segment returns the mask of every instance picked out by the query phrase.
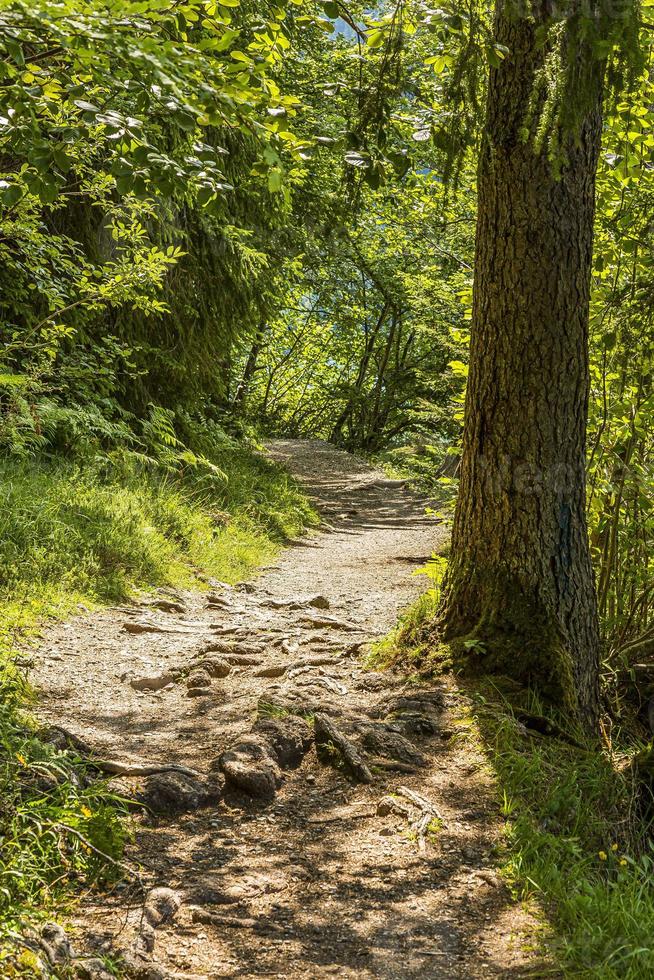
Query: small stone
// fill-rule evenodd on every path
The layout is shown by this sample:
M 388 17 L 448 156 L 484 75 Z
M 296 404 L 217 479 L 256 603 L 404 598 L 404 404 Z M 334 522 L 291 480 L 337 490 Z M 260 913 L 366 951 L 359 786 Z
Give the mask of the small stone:
M 483 869 L 477 873 L 477 877 L 485 883 L 493 888 L 499 888 L 502 883 L 501 880 L 497 874 L 490 870 Z
M 394 808 L 394 803 L 392 797 L 383 797 L 379 802 L 377 806 L 377 814 L 380 816 L 385 816 L 393 812 Z
M 131 687 L 135 690 L 140 691 L 159 691 L 175 681 L 174 675 L 171 672 L 167 671 L 159 674 L 147 675 L 136 677 L 132 677 L 129 682 Z
M 187 686 L 189 689 L 194 688 L 205 688 L 211 686 L 211 677 L 207 671 L 203 669 L 202 670 L 198 669 L 193 671 L 187 678 Z
M 392 813 L 401 815 L 408 818 L 411 812 L 410 804 L 396 796 L 385 796 L 378 802 L 376 810 L 378 816 L 386 816 Z
M 148 894 L 144 908 L 144 919 L 154 928 L 172 920 L 181 906 L 180 896 L 172 889 L 167 887 L 156 887 Z
M 307 604 L 315 608 L 324 609 L 330 609 L 330 604 L 329 600 L 325 596 L 321 594 L 317 594 L 309 599 Z
M 232 670 L 227 660 L 221 657 L 210 657 L 202 660 L 197 666 L 199 671 L 205 672 L 212 678 L 223 678 L 228 676 Z
M 218 763 L 228 785 L 255 798 L 271 799 L 282 782 L 281 773 L 271 745 L 266 739 L 255 736 L 250 736 L 235 744 L 220 756 Z
M 270 678 L 274 678 L 283 676 L 286 673 L 287 667 L 283 665 L 269 665 L 256 670 L 254 674 L 255 677 Z
M 215 776 L 205 782 L 195 777 L 174 771 L 161 773 L 148 777 L 141 792 L 137 794 L 137 799 L 144 804 L 155 814 L 162 815 L 193 811 L 220 799 L 222 787 L 220 778 Z

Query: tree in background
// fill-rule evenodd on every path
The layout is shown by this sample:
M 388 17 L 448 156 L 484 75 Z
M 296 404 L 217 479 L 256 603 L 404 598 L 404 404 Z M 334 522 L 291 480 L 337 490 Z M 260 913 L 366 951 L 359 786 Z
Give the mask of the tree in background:
M 76 424 L 98 436 L 118 438 L 136 427 L 151 402 L 198 412 L 218 403 L 227 386 L 231 345 L 236 335 L 254 328 L 267 289 L 267 250 L 289 196 L 285 183 L 302 149 L 288 127 L 299 100 L 275 83 L 294 26 L 279 3 L 255 11 L 235 0 L 223 4 L 189 0 L 172 5 L 162 0 L 118 0 L 110 9 L 91 3 L 10 0 L 0 10 L 0 168 L 0 314 L 0 439 L 18 453 L 47 445 L 54 418 L 79 407 Z

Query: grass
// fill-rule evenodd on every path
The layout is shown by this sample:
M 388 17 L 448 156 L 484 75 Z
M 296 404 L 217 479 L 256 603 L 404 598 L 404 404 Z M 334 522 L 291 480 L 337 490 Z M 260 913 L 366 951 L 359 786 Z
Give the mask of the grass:
M 630 762 L 643 747 L 637 734 L 621 729 L 610 745 L 590 744 L 577 732 L 569 732 L 577 746 L 558 739 L 530 733 L 517 720 L 513 706 L 550 717 L 565 733 L 567 721 L 528 693 L 515 694 L 515 686 L 484 678 L 460 683 L 472 707 L 458 737 L 473 741 L 484 753 L 496 780 L 498 808 L 505 818 L 505 846 L 502 850 L 502 873 L 517 899 L 527 902 L 542 918 L 543 929 L 535 941 L 541 943 L 553 970 L 533 975 L 610 980 L 649 980 L 654 974 L 654 845 L 650 828 L 638 816 L 637 793 Z M 406 670 L 413 680 L 423 680 L 448 668 L 446 647 L 435 648 L 428 628 L 438 606 L 444 564 L 431 562 L 422 572 L 428 575 L 431 587 L 402 617 L 396 629 L 373 649 L 368 662 L 378 668 L 392 665 Z
M 24 461 L 0 460 L 0 976 L 40 975 L 36 956 L 10 943 L 28 924 L 66 909 L 72 897 L 114 879 L 128 830 L 126 805 L 102 781 L 88 779 L 84 762 L 71 751 L 60 751 L 42 741 L 26 711 L 31 694 L 17 666 L 18 653 L 49 617 L 61 617 L 83 603 L 89 607 L 118 602 L 137 591 L 165 585 L 206 587 L 207 578 L 234 583 L 274 557 L 283 540 L 315 520 L 306 498 L 282 470 L 235 443 L 222 441 L 217 462 L 224 476 L 194 469 L 178 475 L 129 462 L 124 455 L 101 455 L 89 462 L 67 462 L 60 458 Z
M 257 712 L 258 719 L 283 719 L 289 717 L 289 710 L 271 702 L 259 701 Z
M 528 734 L 515 718 L 511 706 L 489 681 L 481 681 L 465 689 L 473 704 L 472 715 L 461 737 L 474 740 L 485 754 L 497 784 L 498 806 L 505 819 L 505 844 L 501 858 L 503 875 L 516 897 L 542 914 L 544 952 L 562 976 L 611 980 L 649 980 L 654 974 L 654 846 L 645 827 L 634 820 L 634 791 L 628 762 L 638 746 L 626 743 L 622 751 L 579 748 L 556 739 Z M 529 706 L 535 713 L 546 714 L 548 709 L 532 700 Z M 552 717 L 563 728 L 564 719 Z
M 497 778 L 501 807 L 506 820 L 507 853 L 503 872 L 521 899 L 537 898 L 549 921 L 549 951 L 565 977 L 593 977 L 644 980 L 654 975 L 654 852 L 643 827 L 634 818 L 634 790 L 628 761 L 635 751 L 633 742 L 610 752 L 590 745 L 584 750 L 556 739 L 526 735 L 507 703 L 489 686 L 473 693 L 475 729 Z M 546 713 L 538 703 L 529 706 L 537 713 Z M 562 725 L 562 718 L 552 718 Z
M 313 517 L 305 499 L 283 472 L 241 449 L 220 462 L 228 474 L 225 480 L 212 476 L 182 478 L 112 463 L 107 457 L 95 465 L 68 464 L 59 460 L 37 463 L 0 462 L 0 618 L 5 626 L 30 620 L 83 599 L 89 603 L 121 601 L 136 588 L 150 588 L 164 584 L 187 585 L 197 581 L 197 572 L 232 583 L 272 557 L 283 538 L 294 534 Z
M 425 576 L 429 582 L 429 586 L 415 602 L 401 614 L 396 627 L 387 635 L 372 645 L 366 664 L 372 669 L 383 669 L 391 666 L 404 668 L 407 672 L 417 665 L 423 670 L 430 659 L 432 642 L 429 628 L 433 621 L 440 603 L 441 587 L 448 561 L 440 555 L 434 555 L 423 567 L 417 569 L 413 574 Z

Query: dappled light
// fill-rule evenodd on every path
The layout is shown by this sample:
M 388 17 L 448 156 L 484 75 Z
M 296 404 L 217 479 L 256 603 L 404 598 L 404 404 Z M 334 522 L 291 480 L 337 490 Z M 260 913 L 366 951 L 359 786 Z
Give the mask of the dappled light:
M 304 0 L 0 0 L 0 979 L 14 980 L 202 980 L 264 976 L 468 980 L 555 977 L 649 980 L 654 974 L 654 385 L 654 166 L 653 0 L 571 0 L 561 3 Z

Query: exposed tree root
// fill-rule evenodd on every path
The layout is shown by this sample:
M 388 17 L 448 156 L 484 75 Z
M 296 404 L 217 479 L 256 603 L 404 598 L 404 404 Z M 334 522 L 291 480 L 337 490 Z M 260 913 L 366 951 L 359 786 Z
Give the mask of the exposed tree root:
M 383 815 L 389 813 L 395 813 L 404 817 L 408 820 L 410 829 L 416 836 L 419 850 L 423 851 L 426 847 L 426 837 L 434 820 L 438 820 L 441 826 L 445 826 L 445 822 L 440 812 L 431 801 L 406 787 L 402 786 L 395 791 L 395 795 L 382 798 L 378 806 L 378 814 Z
M 340 753 L 347 768 L 354 778 L 363 783 L 372 783 L 373 775 L 355 747 L 343 734 L 328 715 L 319 713 L 315 715 L 314 724 L 315 739 L 317 750 L 324 749 L 328 746 L 332 746 Z
M 100 760 L 93 758 L 88 760 L 90 765 L 108 775 L 132 777 L 139 776 L 147 776 L 169 772 L 176 772 L 194 778 L 198 778 L 200 774 L 195 770 L 181 765 L 172 764 L 150 765 L 129 764 L 111 760 Z
M 152 764 L 124 763 L 114 760 L 106 760 L 95 758 L 92 747 L 84 740 L 61 726 L 54 725 L 42 730 L 41 737 L 44 742 L 52 744 L 61 749 L 68 749 L 78 753 L 92 767 L 108 775 L 119 776 L 148 776 L 168 772 L 177 772 L 197 779 L 200 773 L 190 768 L 175 764 Z

